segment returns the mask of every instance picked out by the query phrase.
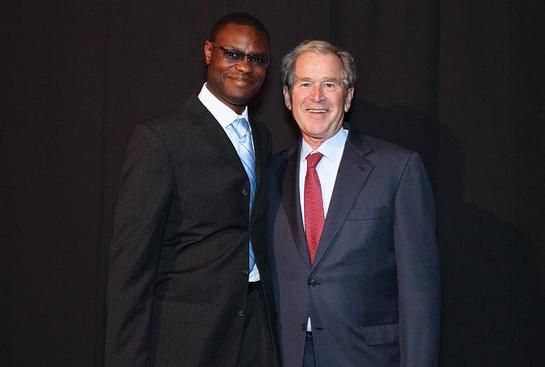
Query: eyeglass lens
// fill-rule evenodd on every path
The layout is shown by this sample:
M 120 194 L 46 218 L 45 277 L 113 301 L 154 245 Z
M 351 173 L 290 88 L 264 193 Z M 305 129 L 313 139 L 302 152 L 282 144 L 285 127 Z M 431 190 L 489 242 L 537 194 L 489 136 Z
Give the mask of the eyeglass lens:
M 216 44 L 214 41 L 212 44 L 220 49 L 223 53 L 226 59 L 230 62 L 236 63 L 241 62 L 247 57 L 249 63 L 255 66 L 262 67 L 267 67 L 269 64 L 269 57 L 265 55 L 261 55 L 257 54 L 253 55 L 245 54 L 239 50 L 226 48 Z

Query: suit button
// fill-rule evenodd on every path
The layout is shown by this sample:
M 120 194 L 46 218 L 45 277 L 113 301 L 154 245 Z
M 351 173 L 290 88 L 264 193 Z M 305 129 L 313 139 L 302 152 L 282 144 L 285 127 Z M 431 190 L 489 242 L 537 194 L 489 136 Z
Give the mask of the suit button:
M 245 314 L 243 309 L 239 309 L 237 312 L 237 316 L 241 318 L 242 318 L 246 315 Z
M 249 190 L 247 188 L 243 188 L 241 191 L 242 195 L 244 196 L 248 196 L 249 194 Z
M 241 270 L 241 274 L 244 276 L 248 276 L 249 272 L 248 268 L 244 268 Z
M 314 287 L 319 284 L 315 278 L 311 278 L 310 280 L 309 278 L 308 284 L 310 287 Z

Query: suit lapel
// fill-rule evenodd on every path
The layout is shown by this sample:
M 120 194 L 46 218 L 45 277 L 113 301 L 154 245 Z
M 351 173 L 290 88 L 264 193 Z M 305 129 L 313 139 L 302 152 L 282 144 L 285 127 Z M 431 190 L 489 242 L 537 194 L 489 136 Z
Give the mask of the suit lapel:
M 207 145 L 218 152 L 218 154 L 230 164 L 239 169 L 246 174 L 238 155 L 234 147 L 229 138 L 221 126 L 213 116 L 199 100 L 195 94 L 188 102 L 188 107 L 194 112 L 195 116 L 193 123 L 201 128 L 201 132 L 198 136 L 202 143 Z
M 299 158 L 300 143 L 296 148 L 292 148 L 289 152 L 286 160 L 283 165 L 279 168 L 277 176 L 281 199 L 284 207 L 297 249 L 304 263 L 310 268 L 311 266 L 309 256 L 308 248 L 305 235 L 300 207 L 299 192 L 299 177 L 298 173 L 299 167 L 298 156 Z
M 267 155 L 268 153 L 267 148 L 266 135 L 261 132 L 255 122 L 253 122 L 253 118 L 249 117 L 252 130 L 253 141 L 254 145 L 254 150 L 256 158 L 256 186 L 258 191 L 256 195 L 258 195 L 262 187 L 261 183 L 263 176 L 263 171 L 266 166 L 267 162 Z
M 372 149 L 357 131 L 351 129 L 343 154 L 338 171 L 328 212 L 313 265 L 316 266 L 331 245 L 336 235 L 343 224 L 353 204 L 363 188 L 373 168 L 373 164 L 366 159 L 365 155 Z

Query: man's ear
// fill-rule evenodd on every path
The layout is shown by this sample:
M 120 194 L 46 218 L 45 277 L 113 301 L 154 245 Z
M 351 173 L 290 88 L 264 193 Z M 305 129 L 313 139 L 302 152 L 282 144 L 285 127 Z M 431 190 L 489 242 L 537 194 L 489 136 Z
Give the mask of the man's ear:
M 347 112 L 349 111 L 353 97 L 354 93 L 354 88 L 352 87 L 348 89 L 344 104 L 344 111 Z
M 289 94 L 289 90 L 288 90 L 287 86 L 284 86 L 283 88 L 283 92 L 284 100 L 286 107 L 290 110 L 292 109 L 291 104 L 291 98 Z
M 204 53 L 205 61 L 206 65 L 209 65 L 211 61 L 213 44 L 209 41 L 205 41 L 204 46 Z

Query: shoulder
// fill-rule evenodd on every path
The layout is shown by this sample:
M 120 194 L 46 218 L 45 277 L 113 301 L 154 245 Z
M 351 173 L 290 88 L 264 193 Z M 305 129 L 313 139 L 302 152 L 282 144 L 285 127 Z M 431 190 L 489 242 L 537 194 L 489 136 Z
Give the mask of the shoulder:
M 371 136 L 367 135 L 363 135 L 363 137 L 368 143 L 372 148 L 372 152 L 376 155 L 383 156 L 384 158 L 397 159 L 406 159 L 416 153 L 400 145 Z
M 205 109 L 195 95 L 188 100 L 184 105 L 175 111 L 151 118 L 145 121 L 139 123 L 135 126 L 127 147 L 127 151 L 141 152 L 150 150 L 153 151 L 169 151 L 172 147 L 189 145 L 194 140 L 195 132 L 195 127 L 198 127 L 197 121 L 206 117 L 201 116 Z
M 253 115 L 249 115 L 249 119 L 252 125 L 252 128 L 256 128 L 260 130 L 264 130 L 268 131 L 268 129 L 264 122 L 259 119 Z
M 148 136 L 163 142 L 167 146 L 172 143 L 179 144 L 184 141 L 191 141 L 196 133 L 196 129 L 208 119 L 213 119 L 213 117 L 206 109 L 194 94 L 185 104 L 178 109 L 158 116 L 153 117 L 138 124 L 135 127 L 133 136 Z
M 404 147 L 394 143 L 365 134 L 349 124 L 345 125 L 349 130 L 349 134 L 346 145 L 351 148 L 356 150 L 361 154 L 366 155 L 368 159 L 406 160 L 415 153 Z
M 283 167 L 291 160 L 295 159 L 298 155 L 299 148 L 300 144 L 297 143 L 292 146 L 276 153 L 272 155 L 268 165 L 268 169 L 270 174 L 275 174 L 279 169 Z
M 347 149 L 353 149 L 367 161 L 376 168 L 383 172 L 390 172 L 396 174 L 400 174 L 405 170 L 408 165 L 412 164 L 421 167 L 423 164 L 419 154 L 404 147 L 397 144 L 368 135 L 363 134 L 355 129 L 350 129 L 350 133 L 347 142 Z
M 267 140 L 270 140 L 270 133 L 268 128 L 265 123 L 258 119 L 254 116 L 250 115 L 249 117 L 251 125 L 252 125 L 252 129 L 255 129 L 257 134 L 267 138 Z
M 176 110 L 159 116 L 154 117 L 141 123 L 153 130 L 160 132 L 164 131 L 167 132 L 173 129 L 179 129 L 182 123 L 183 124 L 202 121 L 209 113 L 199 100 L 196 95 L 192 95 L 183 106 Z
M 293 155 L 298 148 L 298 144 L 289 147 L 276 153 L 271 156 L 271 164 L 275 163 L 276 164 L 285 161 Z

